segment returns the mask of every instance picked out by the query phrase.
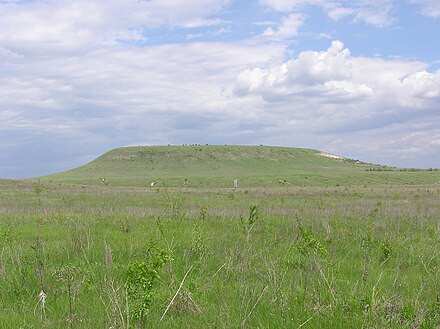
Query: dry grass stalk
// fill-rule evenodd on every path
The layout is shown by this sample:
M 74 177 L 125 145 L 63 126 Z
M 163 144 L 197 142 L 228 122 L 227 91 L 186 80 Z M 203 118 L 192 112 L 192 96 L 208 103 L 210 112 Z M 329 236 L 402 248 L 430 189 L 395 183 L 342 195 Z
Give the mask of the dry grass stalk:
M 247 315 L 246 315 L 241 323 L 240 329 L 241 328 L 245 328 L 246 321 L 250 319 L 253 313 L 253 312 L 260 301 L 265 292 L 268 287 L 269 286 L 265 286 L 263 290 L 261 292 L 259 296 L 254 304 Z M 248 305 L 250 301 L 250 299 L 249 298 Z M 247 308 L 248 304 L 247 306 L 246 304 L 246 310 Z
M 160 317 L 160 321 L 162 321 L 164 317 L 173 303 L 175 299 L 179 293 L 183 286 L 185 280 L 190 271 L 191 271 L 193 267 L 191 264 L 191 266 L 187 272 L 185 274 L 175 294 L 168 305 L 161 318 Z
M 104 256 L 104 263 L 107 270 L 110 270 L 112 267 L 113 262 L 112 255 L 112 251 L 109 246 L 108 246 L 106 242 L 103 243 L 105 243 Z
M 34 310 L 34 316 L 36 312 L 36 308 L 40 305 L 40 320 L 42 320 L 45 315 L 45 307 L 47 296 L 47 295 L 42 289 L 38 296 L 38 300 Z

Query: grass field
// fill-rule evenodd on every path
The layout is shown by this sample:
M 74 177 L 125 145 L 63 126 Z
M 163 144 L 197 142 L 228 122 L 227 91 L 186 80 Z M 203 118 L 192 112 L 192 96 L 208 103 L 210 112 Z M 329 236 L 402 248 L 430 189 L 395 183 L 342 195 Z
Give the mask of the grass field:
M 347 160 L 337 160 L 317 155 L 318 151 L 283 148 L 233 148 L 213 147 L 209 153 L 206 148 L 190 157 L 196 149 L 192 147 L 179 148 L 178 167 L 163 160 L 169 153 L 165 147 L 148 149 L 160 154 L 153 159 L 157 177 L 142 171 L 141 166 L 151 155 L 144 155 L 143 159 L 121 158 L 131 152 L 137 157 L 144 148 L 115 149 L 80 169 L 31 181 L 0 180 L 0 328 L 436 328 L 440 327 L 440 194 L 439 171 L 404 171 Z M 239 189 L 227 188 L 237 176 L 241 179 Z M 149 187 L 149 180 L 155 177 L 161 180 L 155 187 Z M 98 180 L 103 174 L 108 180 L 106 187 Z M 178 187 L 184 178 L 188 179 L 188 187 Z M 191 168 L 192 176 L 182 168 Z M 220 163 L 210 159 L 225 159 Z
M 358 188 L 340 187 L 305 187 L 238 189 L 152 189 L 74 186 L 25 182 L 2 181 L 0 204 L 0 292 L 0 328 L 335 328 L 434 328 L 440 325 L 439 248 L 440 190 L 435 186 Z M 46 293 L 44 308 L 39 300 L 41 289 Z

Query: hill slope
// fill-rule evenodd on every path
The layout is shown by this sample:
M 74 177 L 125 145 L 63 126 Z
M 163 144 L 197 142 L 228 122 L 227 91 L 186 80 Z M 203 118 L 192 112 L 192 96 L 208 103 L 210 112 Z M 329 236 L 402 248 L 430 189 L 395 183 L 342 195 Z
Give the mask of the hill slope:
M 392 183 L 410 184 L 415 182 L 428 183 L 432 182 L 432 178 L 426 178 L 414 177 L 417 173 L 405 176 L 394 172 L 369 172 L 370 168 L 376 170 L 382 167 L 343 158 L 329 156 L 316 150 L 284 147 L 254 146 L 139 146 L 113 149 L 87 164 L 78 168 L 60 173 L 39 178 L 43 181 L 95 185 L 106 183 L 113 186 L 151 186 L 151 182 L 157 182 L 155 186 L 194 187 L 231 187 L 233 179 L 239 179 L 239 185 L 245 187 L 258 187 L 288 185 L 303 186 L 323 186 Z

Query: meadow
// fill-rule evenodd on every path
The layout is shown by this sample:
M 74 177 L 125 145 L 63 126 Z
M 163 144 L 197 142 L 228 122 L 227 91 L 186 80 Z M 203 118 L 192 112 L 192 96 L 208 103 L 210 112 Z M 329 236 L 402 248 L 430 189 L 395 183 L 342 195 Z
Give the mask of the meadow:
M 323 185 L 241 186 L 237 189 L 214 185 L 195 188 L 168 187 L 162 183 L 155 187 L 125 187 L 58 184 L 50 181 L 0 181 L 0 328 L 435 328 L 440 326 L 440 188 L 430 172 L 413 173 L 425 178 L 411 185 L 405 173 L 396 173 L 394 184 L 380 179 L 369 185 L 372 172 L 362 184 L 332 180 Z M 368 175 L 367 171 L 359 169 L 359 175 Z

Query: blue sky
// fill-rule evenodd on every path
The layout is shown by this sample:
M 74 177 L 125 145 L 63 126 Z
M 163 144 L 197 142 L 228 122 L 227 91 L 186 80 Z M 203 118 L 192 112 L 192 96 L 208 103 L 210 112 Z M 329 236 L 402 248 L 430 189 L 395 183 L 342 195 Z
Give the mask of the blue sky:
M 129 145 L 204 144 L 277 145 L 314 148 L 336 154 L 375 163 L 411 167 L 440 167 L 440 16 L 440 0 L 262 0 L 258 1 L 232 0 L 116 0 L 111 2 L 74 0 L 30 1 L 0 0 L 0 178 L 24 178 L 66 170 L 85 163 L 114 147 Z

